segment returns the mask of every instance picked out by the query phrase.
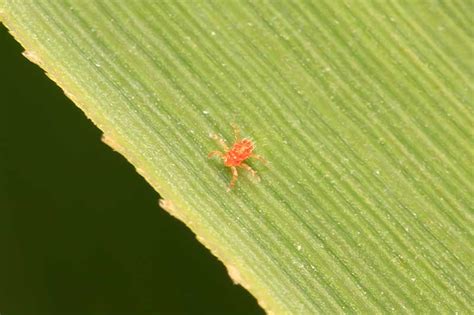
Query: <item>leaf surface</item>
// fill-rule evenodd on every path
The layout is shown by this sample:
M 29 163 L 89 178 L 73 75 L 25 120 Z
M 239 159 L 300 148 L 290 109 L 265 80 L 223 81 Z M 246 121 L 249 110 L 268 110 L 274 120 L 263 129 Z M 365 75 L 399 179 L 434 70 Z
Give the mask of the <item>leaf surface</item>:
M 163 197 L 162 206 L 184 222 L 196 233 L 201 242 L 225 263 L 232 278 L 252 292 L 267 311 L 276 313 L 387 312 L 469 312 L 472 308 L 473 138 L 472 91 L 474 50 L 470 12 L 474 12 L 472 1 L 431 2 L 425 1 L 380 2 L 304 1 L 287 2 L 237 1 L 87 1 L 0 1 L 1 19 L 25 49 L 25 55 L 45 71 L 104 133 L 104 141 L 123 154 Z M 235 189 L 225 192 L 232 175 L 220 160 L 207 160 L 207 153 L 220 147 L 209 135 L 215 133 L 233 143 L 232 122 L 240 126 L 243 135 L 252 138 L 257 144 L 256 152 L 269 162 L 248 161 L 262 179 L 259 183 L 241 169 Z

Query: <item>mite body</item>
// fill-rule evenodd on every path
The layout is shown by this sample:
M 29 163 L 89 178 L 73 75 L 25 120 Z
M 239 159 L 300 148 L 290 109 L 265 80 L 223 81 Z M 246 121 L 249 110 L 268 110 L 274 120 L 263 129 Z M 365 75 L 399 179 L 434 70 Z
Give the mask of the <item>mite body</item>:
M 255 170 L 252 169 L 245 161 L 250 158 L 254 158 L 265 162 L 265 160 L 260 156 L 253 153 L 255 146 L 254 142 L 250 139 L 246 138 L 241 139 L 239 127 L 232 125 L 234 132 L 234 144 L 229 149 L 224 139 L 221 138 L 214 134 L 210 136 L 219 142 L 219 143 L 223 148 L 225 152 L 217 151 L 213 151 L 209 153 L 208 157 L 219 156 L 223 161 L 225 166 L 230 168 L 232 174 L 232 178 L 227 191 L 233 188 L 238 178 L 238 172 L 237 168 L 242 168 L 247 171 L 248 171 L 257 179 L 259 179 Z
M 231 149 L 224 153 L 224 165 L 230 167 L 235 166 L 239 166 L 247 159 L 252 156 L 252 153 L 255 147 L 253 142 L 249 139 L 245 138 L 238 142 L 234 143 Z

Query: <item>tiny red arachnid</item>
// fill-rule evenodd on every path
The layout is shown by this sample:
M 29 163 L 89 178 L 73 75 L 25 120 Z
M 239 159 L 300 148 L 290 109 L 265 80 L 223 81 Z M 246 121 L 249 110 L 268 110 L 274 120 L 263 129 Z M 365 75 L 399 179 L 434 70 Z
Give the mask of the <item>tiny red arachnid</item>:
M 249 138 L 241 138 L 239 129 L 236 125 L 232 124 L 234 131 L 234 142 L 231 148 L 228 147 L 225 140 L 219 137 L 215 134 L 210 135 L 224 148 L 224 152 L 218 151 L 213 151 L 209 153 L 208 158 L 215 156 L 221 157 L 226 167 L 229 167 L 232 173 L 232 178 L 227 191 L 230 191 L 234 186 L 238 178 L 238 172 L 237 168 L 242 168 L 248 171 L 258 180 L 257 172 L 244 162 L 250 158 L 254 158 L 263 162 L 266 162 L 264 158 L 253 153 L 256 144 Z

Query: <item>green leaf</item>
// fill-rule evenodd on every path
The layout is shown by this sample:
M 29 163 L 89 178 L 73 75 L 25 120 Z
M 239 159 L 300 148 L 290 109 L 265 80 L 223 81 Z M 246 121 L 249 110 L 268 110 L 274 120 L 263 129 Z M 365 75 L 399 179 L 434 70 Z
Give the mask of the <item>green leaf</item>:
M 123 154 L 162 196 L 161 206 L 190 226 L 201 242 L 226 264 L 232 279 L 249 290 L 269 313 L 389 312 L 454 312 L 469 313 L 473 308 L 472 250 L 473 196 L 473 45 L 471 23 L 472 1 L 403 1 L 399 2 L 361 1 L 213 1 L 159 2 L 145 1 L 1 0 L 0 9 L 2 21 L 25 48 L 25 55 L 43 69 L 104 133 L 104 141 Z M 260 174 L 260 183 L 239 168 L 240 177 L 233 191 L 225 192 L 232 175 L 220 160 L 208 160 L 207 153 L 220 147 L 209 135 L 216 133 L 233 142 L 232 122 L 257 143 L 256 153 L 266 158 L 267 165 L 251 159 L 248 163 Z

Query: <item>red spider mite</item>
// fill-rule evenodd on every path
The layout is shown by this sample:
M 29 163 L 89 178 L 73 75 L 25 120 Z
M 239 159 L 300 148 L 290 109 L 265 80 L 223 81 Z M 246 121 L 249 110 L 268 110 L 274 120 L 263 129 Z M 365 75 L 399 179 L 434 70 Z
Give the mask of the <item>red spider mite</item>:
M 263 162 L 266 162 L 264 158 L 253 153 L 256 144 L 250 139 L 246 138 L 241 139 L 239 128 L 236 125 L 232 124 L 234 131 L 234 143 L 230 149 L 227 145 L 226 141 L 215 134 L 211 134 L 211 137 L 217 141 L 223 148 L 225 152 L 217 151 L 213 151 L 209 153 L 208 158 L 215 156 L 222 158 L 225 166 L 229 167 L 232 173 L 232 178 L 227 191 L 230 191 L 234 186 L 238 178 L 238 172 L 237 168 L 242 168 L 247 171 L 258 180 L 257 172 L 244 162 L 250 158 L 254 158 Z

